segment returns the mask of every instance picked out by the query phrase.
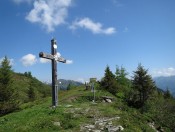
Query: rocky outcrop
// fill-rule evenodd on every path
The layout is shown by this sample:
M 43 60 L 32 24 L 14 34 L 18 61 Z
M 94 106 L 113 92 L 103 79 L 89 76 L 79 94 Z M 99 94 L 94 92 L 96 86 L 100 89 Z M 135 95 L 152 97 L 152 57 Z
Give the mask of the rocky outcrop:
M 81 126 L 80 129 L 81 132 L 107 132 L 105 131 L 111 132 L 115 132 L 122 131 L 125 129 L 120 125 L 113 125 L 113 121 L 116 120 L 120 119 L 120 117 L 106 118 L 108 117 L 104 118 L 95 119 L 95 122 L 92 124 L 86 124 Z
M 114 100 L 114 98 L 109 96 L 103 96 L 101 97 L 103 101 L 101 102 L 112 103 Z

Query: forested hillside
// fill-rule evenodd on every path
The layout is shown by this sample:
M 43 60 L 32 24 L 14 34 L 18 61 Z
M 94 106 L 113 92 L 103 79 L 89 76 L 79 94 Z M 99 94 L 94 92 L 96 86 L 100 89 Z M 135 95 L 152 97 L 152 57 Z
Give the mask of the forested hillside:
M 51 95 L 51 89 L 49 85 L 44 84 L 40 81 L 34 77 L 32 76 L 31 72 L 19 73 L 17 73 L 13 72 L 12 68 L 11 68 L 9 60 L 5 57 L 0 66 L 0 116 L 14 111 L 18 109 L 19 109 L 20 105 L 27 102 L 38 100 Z
M 140 63 L 137 68 L 134 72 L 134 74 L 131 80 L 127 79 L 127 72 L 125 68 L 121 67 L 122 68 L 116 67 L 116 72 L 114 73 L 110 70 L 109 66 L 106 67 L 105 72 L 103 79 L 99 83 L 99 89 L 107 90 L 108 91 L 115 96 L 123 100 L 123 103 L 126 103 L 130 108 L 134 108 L 139 111 L 140 111 L 140 113 L 149 117 L 155 124 L 159 126 L 157 129 L 160 131 L 175 131 L 175 110 L 174 112 L 175 106 L 175 100 L 169 90 L 167 90 L 163 92 L 157 88 L 152 77 L 148 74 L 148 70 L 146 70 Z M 168 130 L 163 130 L 163 127 L 170 129 Z
M 80 82 L 79 82 L 71 80 L 59 79 L 58 81 L 60 89 L 63 90 L 67 90 L 68 87 L 74 87 L 82 85 L 84 85 Z
M 74 87 L 68 86 L 68 90 L 59 92 L 59 103 L 58 107 L 51 107 L 51 98 L 49 97 L 51 89 L 50 86 L 44 84 L 32 76 L 31 72 L 19 73 L 15 73 L 11 70 L 12 69 L 6 56 L 1 65 L 0 70 L 0 131 L 76 131 L 101 131 L 99 132 L 112 131 L 157 131 L 161 132 L 164 131 L 168 132 L 175 131 L 175 100 L 172 96 L 169 90 L 163 92 L 157 88 L 154 81 L 145 68 L 140 63 L 133 73 L 132 79 L 127 79 L 127 70 L 123 67 L 116 67 L 115 74 L 111 71 L 109 66 L 106 67 L 103 78 L 94 84 L 89 83 L 90 88 L 94 88 L 96 91 L 86 89 L 85 86 Z
M 31 98 L 32 100 L 39 99 L 44 97 L 51 96 L 51 86 L 43 83 L 37 79 L 38 78 L 33 77 L 31 72 L 27 72 L 23 73 L 13 73 L 13 85 L 14 87 L 17 91 L 19 95 L 20 100 L 23 100 L 25 102 L 29 101 L 30 99 Z M 30 97 L 30 96 L 32 96 L 34 97 Z M 29 95 L 32 94 L 34 95 Z

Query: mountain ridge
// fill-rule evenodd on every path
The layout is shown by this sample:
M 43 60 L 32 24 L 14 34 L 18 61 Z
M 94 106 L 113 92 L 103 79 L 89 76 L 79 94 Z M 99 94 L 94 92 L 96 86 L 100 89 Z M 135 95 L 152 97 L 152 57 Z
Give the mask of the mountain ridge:
M 78 81 L 66 79 L 58 79 L 57 82 L 58 80 L 58 85 L 59 89 L 63 90 L 67 90 L 67 88 L 69 84 L 73 86 L 80 86 L 84 84 Z M 50 82 L 43 82 L 49 85 L 53 85 L 52 84 L 51 80 Z
M 175 95 L 175 76 L 160 76 L 158 77 L 154 77 L 153 80 L 154 80 L 157 87 L 165 91 L 168 89 L 172 94 L 174 97 Z
M 77 86 L 83 85 L 83 83 L 76 81 L 72 80 L 60 79 L 58 80 L 58 84 L 60 88 L 60 89 L 65 90 L 67 90 L 68 85 Z M 60 84 L 60 82 L 61 82 L 61 83 Z

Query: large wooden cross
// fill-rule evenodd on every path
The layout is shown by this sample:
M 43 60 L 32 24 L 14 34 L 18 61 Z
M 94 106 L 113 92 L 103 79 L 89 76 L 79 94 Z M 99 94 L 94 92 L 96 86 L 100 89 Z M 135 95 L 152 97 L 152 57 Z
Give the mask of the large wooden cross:
M 66 60 L 64 58 L 60 57 L 57 56 L 57 44 L 55 39 L 52 39 L 51 42 L 51 54 L 49 54 L 41 52 L 39 53 L 39 57 L 51 60 L 52 62 L 52 106 L 54 107 L 58 106 L 58 88 L 57 73 L 57 61 L 59 62 L 66 63 Z

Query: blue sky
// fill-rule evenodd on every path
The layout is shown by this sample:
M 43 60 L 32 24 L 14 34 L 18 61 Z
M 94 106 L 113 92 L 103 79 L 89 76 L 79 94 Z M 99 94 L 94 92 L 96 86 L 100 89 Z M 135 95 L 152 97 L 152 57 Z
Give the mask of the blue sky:
M 146 69 L 149 69 L 149 73 L 154 76 L 166 76 L 175 75 L 175 63 L 174 59 L 175 55 L 175 0 L 95 0 L 91 1 L 85 0 L 1 0 L 0 3 L 0 62 L 5 55 L 11 60 L 12 66 L 14 71 L 23 73 L 26 71 L 31 71 L 34 76 L 43 81 L 51 80 L 51 66 L 50 62 L 44 61 L 39 59 L 38 55 L 40 51 L 50 53 L 50 41 L 53 37 L 57 40 L 59 55 L 60 55 L 69 60 L 69 64 L 58 63 L 58 78 L 78 80 L 87 80 L 91 77 L 97 77 L 99 80 L 104 74 L 104 70 L 108 64 L 111 70 L 115 73 L 116 65 L 125 67 L 131 77 L 134 70 L 136 70 L 138 63 L 142 63 Z

